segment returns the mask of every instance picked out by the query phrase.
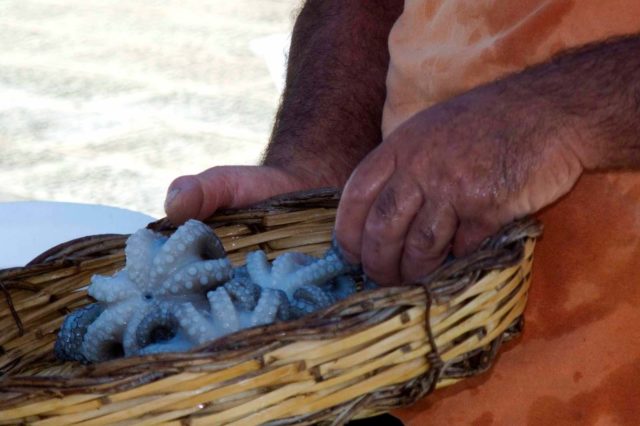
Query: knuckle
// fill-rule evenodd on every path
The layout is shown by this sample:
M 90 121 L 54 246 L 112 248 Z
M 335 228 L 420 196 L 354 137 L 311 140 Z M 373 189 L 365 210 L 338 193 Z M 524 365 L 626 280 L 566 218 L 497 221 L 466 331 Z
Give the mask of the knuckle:
M 397 213 L 398 209 L 398 204 L 397 200 L 396 191 L 392 188 L 386 188 L 377 198 L 373 208 L 374 208 L 375 217 L 379 220 L 385 222 L 390 222 Z
M 361 198 L 365 198 L 370 195 L 367 190 L 369 186 L 368 183 L 372 174 L 374 169 L 371 164 L 372 162 L 369 158 L 365 158 L 355 169 L 347 181 L 345 187 L 345 194 L 356 199 Z
M 407 255 L 413 258 L 420 258 L 427 257 L 428 253 L 433 250 L 436 244 L 436 235 L 430 227 L 419 227 L 407 237 L 405 244 L 405 251 Z
M 341 203 L 356 202 L 360 202 L 364 201 L 365 196 L 363 191 L 358 187 L 360 186 L 357 177 L 353 176 L 346 184 L 341 197 Z
M 409 262 L 431 262 L 435 260 L 440 259 L 446 254 L 450 247 L 449 241 L 444 239 L 439 239 L 430 228 L 425 228 L 412 233 L 405 242 L 404 251 L 404 261 Z
M 366 204 L 371 196 L 365 191 L 364 185 L 361 186 L 357 179 L 352 178 L 345 187 L 341 196 L 340 207 L 344 209 L 352 206 L 356 206 Z
M 397 222 L 398 214 L 398 205 L 395 190 L 385 189 L 376 200 L 373 205 L 365 225 L 365 232 L 369 237 L 373 241 L 383 242 L 390 239 L 397 238 L 402 230 Z
M 397 233 L 391 223 L 387 222 L 376 217 L 377 218 L 369 218 L 365 224 L 364 230 L 367 240 L 370 244 L 382 244 L 390 239 L 393 235 Z

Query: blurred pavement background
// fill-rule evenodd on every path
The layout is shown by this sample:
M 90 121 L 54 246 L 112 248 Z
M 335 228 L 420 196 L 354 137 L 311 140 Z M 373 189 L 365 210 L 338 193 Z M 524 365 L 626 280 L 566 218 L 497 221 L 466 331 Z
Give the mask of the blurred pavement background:
M 0 201 L 45 200 L 96 203 L 128 208 L 158 217 L 163 215 L 162 205 L 167 185 L 178 175 L 195 173 L 214 165 L 257 163 L 267 141 L 279 98 L 278 63 L 301 0 L 137 0 L 2 0 L 0 6 Z

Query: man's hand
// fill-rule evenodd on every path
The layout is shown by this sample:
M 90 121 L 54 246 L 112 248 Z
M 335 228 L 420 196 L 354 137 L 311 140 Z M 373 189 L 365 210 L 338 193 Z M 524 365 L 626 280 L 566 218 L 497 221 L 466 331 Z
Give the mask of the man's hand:
M 351 262 L 362 262 L 366 273 L 382 284 L 414 281 L 437 267 L 447 254 L 462 255 L 476 248 L 481 241 L 515 218 L 538 211 L 570 190 L 583 170 L 640 169 L 640 36 L 632 36 L 587 46 L 568 52 L 546 63 L 483 86 L 416 114 L 393 133 L 360 164 L 347 183 L 337 216 L 337 238 Z
M 499 83 L 469 93 L 421 112 L 403 124 L 361 163 L 347 183 L 339 209 L 336 228 L 338 241 L 351 261 L 362 262 L 365 272 L 380 284 L 388 284 L 414 281 L 439 266 L 450 251 L 459 256 L 467 253 L 506 223 L 544 207 L 570 190 L 582 171 L 582 164 L 568 143 L 571 136 L 558 125 L 558 112 L 548 105 L 536 104 L 535 100 L 515 97 Z
M 197 175 L 180 177 L 170 185 L 165 204 L 165 211 L 172 222 L 179 224 L 190 218 L 206 218 L 221 207 L 244 207 L 277 194 L 316 187 L 343 186 L 352 171 L 361 159 L 381 141 L 381 117 L 385 94 L 385 79 L 389 60 L 387 41 L 391 27 L 402 11 L 403 0 L 307 0 L 296 21 L 289 54 L 286 85 L 264 161 L 264 167 L 215 167 Z
M 263 166 L 222 166 L 209 169 L 197 175 L 183 176 L 174 180 L 169 187 L 165 203 L 165 210 L 170 221 L 175 224 L 180 224 L 190 218 L 204 219 L 220 208 L 234 208 L 247 206 L 278 194 L 307 189 L 317 186 L 314 182 L 307 181 L 284 170 L 275 167 Z

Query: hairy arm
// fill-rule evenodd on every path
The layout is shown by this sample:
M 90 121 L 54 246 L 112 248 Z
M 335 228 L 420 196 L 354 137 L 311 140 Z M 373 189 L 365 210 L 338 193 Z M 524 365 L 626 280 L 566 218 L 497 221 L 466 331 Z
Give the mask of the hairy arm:
M 640 37 L 633 36 L 588 46 L 564 53 L 550 61 L 477 88 L 420 112 L 405 122 L 363 160 L 346 184 L 337 218 L 337 238 L 350 260 L 362 263 L 368 275 L 383 284 L 416 280 L 438 266 L 449 252 L 462 255 L 475 249 L 482 240 L 510 221 L 535 212 L 552 203 L 570 190 L 584 170 L 640 169 Z
M 301 12 L 294 28 L 287 72 L 287 81 L 281 105 L 277 115 L 270 143 L 263 164 L 286 169 L 317 182 L 341 186 L 361 159 L 381 141 L 381 117 L 386 92 L 385 83 L 389 60 L 387 41 L 391 27 L 402 11 L 403 0 L 378 0 L 365 2 L 358 0 L 308 0 Z
M 206 218 L 221 207 L 242 207 L 280 193 L 323 186 L 342 186 L 359 161 L 372 149 L 381 142 L 381 115 L 386 92 L 385 83 L 389 59 L 387 41 L 391 27 L 402 11 L 403 0 L 306 0 L 295 24 L 289 56 L 286 85 L 269 144 L 262 166 L 230 166 L 214 167 L 196 175 L 182 176 L 173 181 L 168 189 L 165 210 L 170 220 L 178 225 L 189 218 Z
M 523 96 L 538 100 L 539 105 L 557 113 L 555 126 L 564 128 L 575 135 L 567 140 L 587 170 L 618 169 L 640 169 L 640 36 L 636 35 L 585 46 L 578 49 L 563 53 L 544 65 L 536 67 L 517 75 L 498 84 L 509 85 L 513 83 L 515 93 L 522 92 Z M 549 116 L 548 121 L 555 120 Z

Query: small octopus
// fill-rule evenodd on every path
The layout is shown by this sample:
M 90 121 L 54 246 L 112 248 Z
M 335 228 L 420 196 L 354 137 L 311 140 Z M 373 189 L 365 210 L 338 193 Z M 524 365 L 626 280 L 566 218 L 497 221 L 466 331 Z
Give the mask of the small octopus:
M 58 359 L 85 362 L 98 362 L 125 356 L 184 351 L 242 329 L 297 318 L 331 305 L 357 291 L 355 276 L 359 272 L 342 258 L 335 242 L 322 259 L 295 252 L 281 254 L 270 263 L 263 251 L 248 252 L 245 266 L 232 268 L 221 243 L 210 228 L 198 221 L 190 220 L 182 226 L 169 238 L 145 229 L 139 230 L 128 239 L 125 251 L 126 267 L 111 277 L 94 276 L 88 291 L 98 302 L 72 312 L 63 323 L 54 349 Z
M 220 241 L 207 226 L 200 222 L 192 220 L 184 224 L 169 239 L 148 229 L 139 230 L 129 238 L 125 249 L 126 267 L 111 277 L 94 276 L 87 292 L 99 302 L 71 314 L 65 319 L 55 346 L 56 355 L 60 358 L 89 362 L 97 362 L 119 357 L 139 354 L 142 348 L 174 331 L 175 306 L 189 302 L 201 309 L 205 309 L 206 293 L 230 279 L 233 270 Z M 177 348 L 189 346 L 176 335 L 175 344 Z M 161 323 L 163 327 L 153 327 Z
M 345 298 L 356 291 L 356 285 L 355 280 L 346 274 L 354 270 L 353 266 L 348 264 L 342 257 L 334 245 L 321 260 L 301 253 L 290 252 L 280 255 L 270 265 L 264 252 L 258 251 L 247 254 L 247 261 L 246 270 L 251 282 L 255 283 L 262 288 L 269 288 L 283 291 L 291 302 L 291 308 L 290 317 L 296 318 L 334 304 L 338 300 Z

